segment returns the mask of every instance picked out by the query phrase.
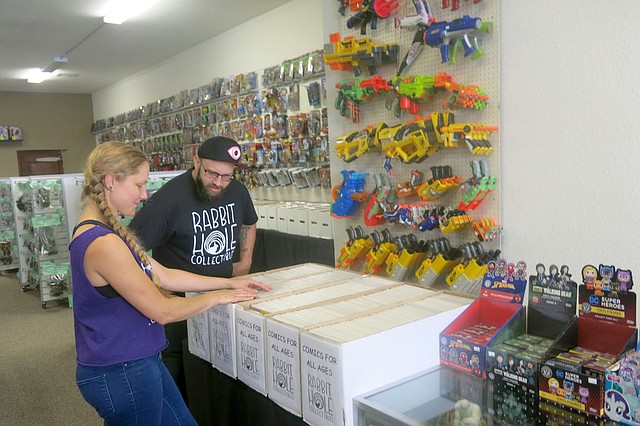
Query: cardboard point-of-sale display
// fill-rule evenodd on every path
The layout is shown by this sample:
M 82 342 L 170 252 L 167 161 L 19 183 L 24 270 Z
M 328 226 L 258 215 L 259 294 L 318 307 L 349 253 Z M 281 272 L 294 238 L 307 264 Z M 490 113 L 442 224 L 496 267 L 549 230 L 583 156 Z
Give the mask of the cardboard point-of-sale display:
M 442 331 L 439 341 L 440 359 L 440 364 L 481 377 L 486 377 L 486 348 L 493 343 L 500 343 L 514 336 L 523 334 L 525 327 L 525 313 L 522 305 L 527 284 L 526 275 L 526 263 L 521 261 L 516 264 L 501 259 L 497 262 L 492 262 L 488 265 L 487 272 L 483 278 L 480 296 L 467 309 Z
M 636 312 L 636 295 L 631 290 L 632 284 L 630 271 L 618 269 L 611 265 L 601 265 L 597 267 L 587 264 L 582 270 L 582 283 L 578 290 L 578 316 L 571 321 L 560 336 L 556 340 L 539 368 L 539 396 L 546 401 L 597 417 L 602 417 L 605 413 L 605 405 L 609 403 L 605 398 L 605 384 L 607 372 L 623 353 L 636 348 L 637 343 Z

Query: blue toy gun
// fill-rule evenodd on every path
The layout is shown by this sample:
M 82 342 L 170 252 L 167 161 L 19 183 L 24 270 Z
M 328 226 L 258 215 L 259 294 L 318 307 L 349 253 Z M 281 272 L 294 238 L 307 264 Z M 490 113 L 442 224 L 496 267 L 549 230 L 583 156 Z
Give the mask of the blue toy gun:
M 446 63 L 450 62 L 450 54 L 449 56 L 450 45 L 456 48 L 458 44 L 462 44 L 465 52 L 464 56 L 475 55 L 471 58 L 482 55 L 482 52 L 479 48 L 477 37 L 477 32 L 483 28 L 483 24 L 481 18 L 473 18 L 465 14 L 462 18 L 456 19 L 450 22 L 445 21 L 433 23 L 427 27 L 424 33 L 424 42 L 427 46 L 440 48 L 442 63 Z M 455 53 L 451 59 L 455 62 Z
M 359 205 L 369 197 L 368 193 L 364 192 L 365 178 L 368 174 L 367 172 L 357 173 L 352 170 L 342 170 L 343 182 L 338 186 L 334 187 L 333 192 L 334 203 L 332 206 L 330 216 L 338 218 L 347 217 L 351 217 L 354 213 Z

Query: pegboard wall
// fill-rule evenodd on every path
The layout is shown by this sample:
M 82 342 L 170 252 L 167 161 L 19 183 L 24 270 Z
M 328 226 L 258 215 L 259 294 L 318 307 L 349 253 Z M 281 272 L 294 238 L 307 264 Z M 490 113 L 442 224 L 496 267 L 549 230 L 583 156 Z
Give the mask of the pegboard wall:
M 491 218 L 499 228 L 500 221 L 500 160 L 499 153 L 500 91 L 499 0 L 432 0 L 429 5 L 436 23 L 446 21 L 451 22 L 464 16 L 481 19 L 483 23 L 490 24 L 489 31 L 477 33 L 481 55 L 473 59 L 460 48 L 453 63 L 442 63 L 441 50 L 424 44 L 416 60 L 402 72 L 402 76 L 421 75 L 436 75 L 443 72 L 450 76 L 455 83 L 480 87 L 488 97 L 485 109 L 462 108 L 447 110 L 442 103 L 452 94 L 443 90 L 435 93 L 431 101 L 419 104 L 419 113 L 414 115 L 405 110 L 399 119 L 385 105 L 388 93 L 375 94 L 370 101 L 360 105 L 360 123 L 354 123 L 349 117 L 343 117 L 334 105 L 339 92 L 335 85 L 344 79 L 356 77 L 353 71 L 326 68 L 330 140 L 332 144 L 331 159 L 332 185 L 340 185 L 343 180 L 343 170 L 366 174 L 364 192 L 371 194 L 376 187 L 375 175 L 384 175 L 392 186 L 409 181 L 414 170 L 422 173 L 424 182 L 432 178 L 432 166 L 450 166 L 454 176 L 461 177 L 463 183 L 473 177 L 471 162 L 485 160 L 489 175 L 495 178 L 495 187 L 474 210 L 466 210 L 474 221 Z M 390 127 L 408 122 L 418 116 L 425 118 L 434 113 L 449 112 L 453 114 L 455 123 L 471 123 L 497 127 L 490 134 L 488 140 L 493 149 L 487 154 L 476 154 L 464 144 L 455 148 L 442 147 L 419 163 L 404 163 L 398 158 L 389 159 L 390 173 L 385 167 L 385 153 L 378 147 L 371 147 L 367 153 L 348 163 L 337 156 L 336 141 L 343 135 L 383 123 Z M 330 43 L 330 35 L 336 27 L 342 41 L 348 36 L 369 37 L 374 44 L 397 43 L 399 47 L 397 63 L 377 65 L 375 74 L 389 81 L 397 74 L 399 66 L 412 44 L 418 28 L 399 26 L 400 19 L 417 14 L 415 3 L 425 3 L 408 0 L 397 0 L 398 8 L 387 18 L 378 20 L 376 30 L 366 26 L 366 34 L 362 36 L 360 27 L 348 28 L 347 22 L 356 12 L 350 11 L 348 3 L 344 17 L 338 11 L 341 1 L 324 0 L 325 18 L 336 21 L 325 25 L 325 43 Z M 438 229 L 424 232 L 403 224 L 386 222 L 374 227 L 364 225 L 364 202 L 351 217 L 333 218 L 336 259 L 344 244 L 348 241 L 347 228 L 361 226 L 365 234 L 388 229 L 392 237 L 413 233 L 420 241 L 446 237 L 454 247 L 479 240 L 470 226 L 444 234 Z M 415 195 L 404 199 L 396 197 L 396 203 L 427 205 L 435 209 L 448 206 L 457 208 L 463 197 L 462 187 L 445 194 L 434 201 L 423 201 Z M 500 235 L 495 239 L 481 242 L 485 250 L 499 249 Z M 371 78 L 366 67 L 362 67 L 362 78 Z M 451 3 L 445 9 L 442 3 Z M 460 8 L 452 10 L 457 2 Z

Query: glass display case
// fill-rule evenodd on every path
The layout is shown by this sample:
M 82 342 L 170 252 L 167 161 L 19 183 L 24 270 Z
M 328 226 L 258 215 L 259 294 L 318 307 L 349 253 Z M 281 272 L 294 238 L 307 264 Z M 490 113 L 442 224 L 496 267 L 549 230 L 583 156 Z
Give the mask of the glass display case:
M 354 424 L 361 426 L 408 426 L 509 425 L 517 426 L 540 425 L 614 425 L 618 423 L 590 416 L 542 401 L 532 401 L 517 387 L 504 382 L 494 382 L 442 366 L 438 366 L 373 391 L 354 397 Z

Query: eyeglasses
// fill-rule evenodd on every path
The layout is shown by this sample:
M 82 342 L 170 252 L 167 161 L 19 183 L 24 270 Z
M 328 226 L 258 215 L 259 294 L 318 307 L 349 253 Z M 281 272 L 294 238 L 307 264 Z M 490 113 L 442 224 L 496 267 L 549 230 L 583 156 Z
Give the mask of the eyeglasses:
M 201 167 L 204 172 L 204 174 L 207 178 L 215 181 L 219 178 L 220 178 L 222 182 L 230 182 L 233 178 L 234 180 L 234 175 L 232 174 L 220 174 L 214 171 L 208 170 L 203 167 Z

